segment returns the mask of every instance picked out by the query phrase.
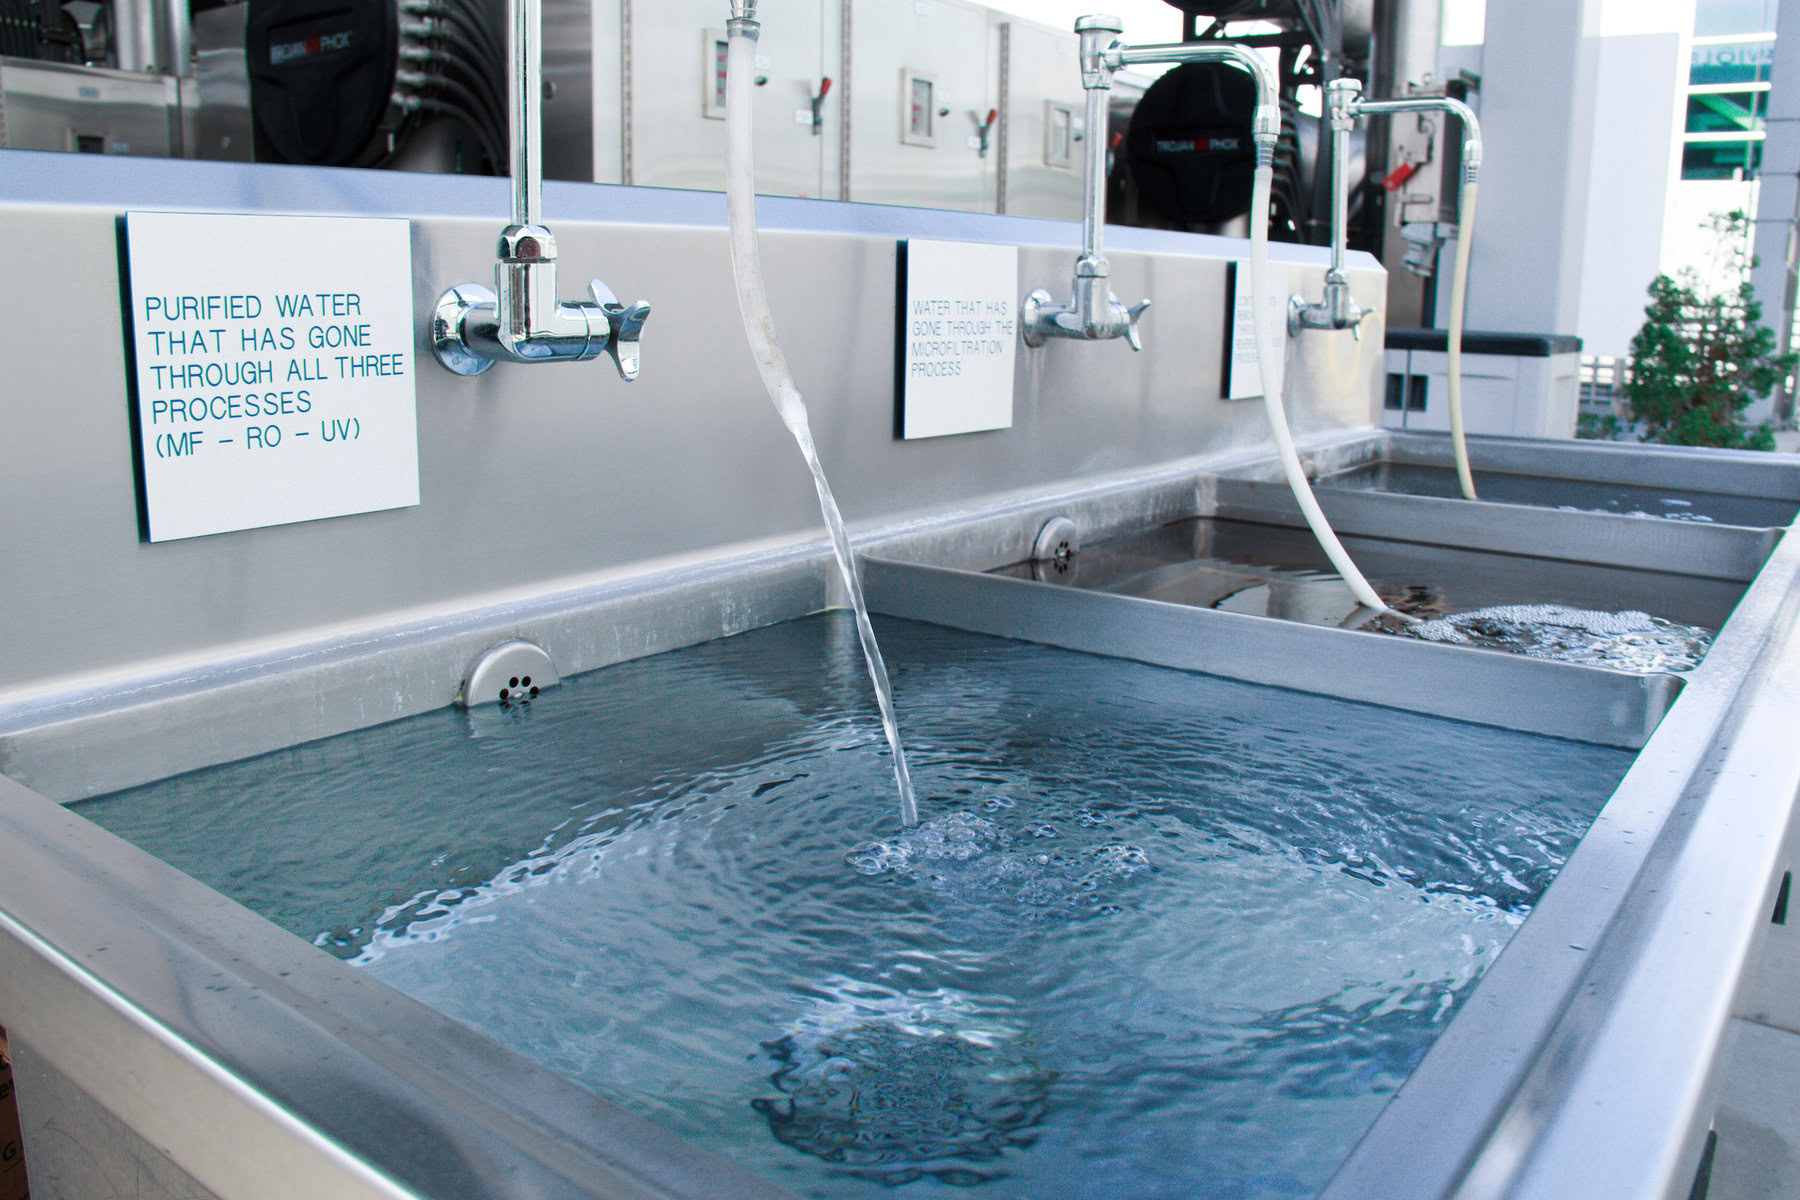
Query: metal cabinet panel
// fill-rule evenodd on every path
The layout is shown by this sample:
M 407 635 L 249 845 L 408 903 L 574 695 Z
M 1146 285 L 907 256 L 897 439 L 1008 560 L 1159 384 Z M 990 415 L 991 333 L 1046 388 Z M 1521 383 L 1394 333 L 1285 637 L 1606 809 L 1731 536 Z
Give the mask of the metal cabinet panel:
M 182 124 L 178 81 L 173 76 L 147 75 L 104 69 L 10 59 L 0 62 L 0 145 L 16 149 L 73 151 L 167 158 L 181 154 Z
M 1082 218 L 1083 189 L 1081 143 L 1085 99 L 1081 83 L 1077 36 L 1026 21 L 1004 21 L 996 14 L 996 25 L 1007 24 L 1005 131 L 1005 183 L 1001 201 L 1005 213 L 1075 221 Z M 1062 111 L 1068 122 L 1052 131 L 1053 109 Z
M 709 117 L 713 38 L 723 39 L 728 7 L 719 0 L 658 0 L 653 9 L 638 2 L 630 36 L 630 181 L 638 185 L 723 190 L 726 125 L 722 117 Z M 835 131 L 829 120 L 818 135 L 810 124 L 811 100 L 824 76 L 837 74 L 836 55 L 825 55 L 820 3 L 772 5 L 764 12 L 757 51 L 758 79 L 755 131 L 758 193 L 804 197 L 826 196 L 825 147 Z M 608 109 L 606 97 L 598 97 L 598 109 Z
M 969 211 L 996 211 L 997 155 L 991 148 L 985 159 L 972 144 L 979 124 L 999 103 L 998 68 L 999 33 L 987 9 L 950 0 L 857 0 L 850 32 L 850 200 Z M 903 138 L 909 95 L 902 89 L 908 74 L 931 77 L 934 129 L 932 144 L 908 144 Z

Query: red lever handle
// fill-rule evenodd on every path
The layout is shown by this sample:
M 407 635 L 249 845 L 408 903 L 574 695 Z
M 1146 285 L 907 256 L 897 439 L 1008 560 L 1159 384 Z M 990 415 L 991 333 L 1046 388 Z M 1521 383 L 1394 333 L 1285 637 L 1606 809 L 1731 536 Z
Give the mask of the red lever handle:
M 1411 163 L 1403 163 L 1384 178 L 1383 186 L 1386 191 L 1393 192 L 1397 191 L 1420 169 L 1419 164 Z
M 818 95 L 822 98 L 828 94 L 832 85 L 832 81 L 830 77 L 823 77 Z

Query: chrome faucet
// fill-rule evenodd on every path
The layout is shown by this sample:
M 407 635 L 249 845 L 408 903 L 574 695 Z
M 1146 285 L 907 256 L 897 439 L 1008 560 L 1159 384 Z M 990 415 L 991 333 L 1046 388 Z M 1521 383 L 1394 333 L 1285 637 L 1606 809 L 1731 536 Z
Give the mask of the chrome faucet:
M 1358 117 L 1409 112 L 1444 111 L 1455 115 L 1463 122 L 1464 140 L 1462 163 L 1464 185 L 1476 182 L 1481 164 L 1481 145 L 1478 120 L 1466 104 L 1448 97 L 1423 96 L 1383 101 L 1363 100 L 1359 80 L 1341 78 L 1326 84 L 1326 108 L 1332 136 L 1331 178 L 1332 182 L 1331 257 L 1321 300 L 1310 304 L 1300 295 L 1290 297 L 1288 323 L 1289 335 L 1296 335 L 1303 329 L 1350 330 L 1360 339 L 1361 323 L 1377 310 L 1360 308 L 1351 297 L 1346 267 L 1348 191 L 1347 164 L 1351 133 Z
M 1021 315 L 1022 337 L 1028 346 L 1039 347 L 1052 336 L 1096 340 L 1124 337 L 1135 351 L 1142 348 L 1137 322 L 1150 303 L 1149 299 L 1127 308 L 1109 288 L 1110 267 L 1101 246 L 1105 212 L 1107 101 L 1114 73 L 1133 64 L 1233 61 L 1251 72 L 1256 81 L 1257 101 L 1252 124 L 1258 166 L 1270 165 L 1282 126 L 1275 70 L 1255 52 L 1231 43 L 1206 43 L 1127 46 L 1117 40 L 1123 25 L 1115 16 L 1092 15 L 1079 18 L 1074 26 L 1080 37 L 1080 64 L 1086 96 L 1083 250 L 1075 265 L 1070 303 L 1057 304 L 1045 289 L 1034 290 L 1024 300 Z
M 437 302 L 432 328 L 433 349 L 442 365 L 459 375 L 479 375 L 497 362 L 585 361 L 610 352 L 622 378 L 629 382 L 638 376 L 640 333 L 650 311 L 646 301 L 625 307 L 599 279 L 589 281 L 590 301 L 563 302 L 557 299 L 556 240 L 540 220 L 542 180 L 540 107 L 543 87 L 540 50 L 541 0 L 509 0 L 512 52 L 509 58 L 509 128 L 512 158 L 513 221 L 500 233 L 493 290 L 478 284 L 459 284 L 445 291 Z

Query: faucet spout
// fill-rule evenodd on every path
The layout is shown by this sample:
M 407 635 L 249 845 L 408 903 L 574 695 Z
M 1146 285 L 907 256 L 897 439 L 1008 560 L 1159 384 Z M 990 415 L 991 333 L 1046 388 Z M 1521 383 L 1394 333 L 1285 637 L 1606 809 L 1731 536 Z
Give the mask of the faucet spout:
M 1057 303 L 1047 290 L 1036 289 L 1025 298 L 1021 311 L 1021 335 L 1027 346 L 1037 348 L 1053 337 L 1092 340 L 1124 338 L 1134 350 L 1143 348 L 1137 322 L 1150 303 L 1149 299 L 1127 307 L 1109 289 L 1110 266 L 1102 248 L 1105 208 L 1108 98 L 1115 72 L 1135 64 L 1229 61 L 1249 71 L 1256 81 L 1257 103 L 1251 126 L 1259 168 L 1271 164 L 1281 127 L 1277 77 L 1272 66 L 1252 50 L 1232 43 L 1174 44 L 1131 47 L 1117 41 L 1123 27 L 1117 16 L 1092 15 L 1079 18 L 1074 26 L 1081 39 L 1080 63 L 1086 98 L 1083 246 L 1074 269 L 1069 302 Z
M 558 300 L 556 239 L 540 221 L 542 182 L 540 103 L 543 89 L 540 45 L 542 0 L 509 0 L 511 39 L 509 66 L 509 125 L 512 156 L 513 221 L 502 231 L 497 249 L 493 290 L 478 284 L 459 284 L 440 295 L 433 320 L 432 339 L 435 355 L 446 368 L 460 375 L 479 375 L 497 362 L 585 361 L 611 351 L 623 380 L 633 381 L 639 372 L 639 337 L 650 306 L 641 300 L 627 310 L 598 279 L 592 282 L 593 302 Z

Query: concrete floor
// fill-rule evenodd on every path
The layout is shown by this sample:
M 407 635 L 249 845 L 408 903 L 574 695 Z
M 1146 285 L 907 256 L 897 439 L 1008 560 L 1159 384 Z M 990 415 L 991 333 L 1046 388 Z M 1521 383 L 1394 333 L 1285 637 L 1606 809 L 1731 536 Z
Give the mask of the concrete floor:
M 1733 1025 L 1730 1058 L 1715 1127 L 1718 1139 L 1708 1200 L 1793 1200 L 1800 1197 L 1800 896 L 1791 896 L 1787 924 L 1771 926 L 1760 962 L 1739 1003 Z

